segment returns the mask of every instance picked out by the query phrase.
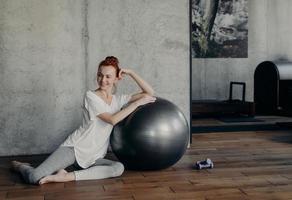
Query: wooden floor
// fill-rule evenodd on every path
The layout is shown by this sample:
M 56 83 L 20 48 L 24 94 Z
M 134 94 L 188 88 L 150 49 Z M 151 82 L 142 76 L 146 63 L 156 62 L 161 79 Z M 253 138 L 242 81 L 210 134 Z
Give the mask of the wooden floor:
M 168 199 L 224 200 L 231 200 L 251 199 L 260 200 L 279 199 L 292 200 L 292 131 L 264 131 L 260 132 L 238 132 L 216 133 L 199 134 L 193 135 L 193 143 L 182 159 L 174 166 L 166 170 L 149 172 L 142 172 L 126 171 L 121 177 L 106 180 L 86 181 L 63 183 L 57 183 L 40 186 L 33 186 L 24 184 L 18 175 L 9 171 L 9 161 L 15 158 L 0 158 L 0 199 L 15 199 L 19 200 L 26 199 L 32 200 L 75 199 L 160 199 Z M 196 170 L 192 169 L 192 165 L 195 161 L 204 159 L 208 157 L 214 161 L 215 168 L 207 170 Z M 23 161 L 30 161 L 34 164 L 38 164 L 43 159 L 42 155 L 32 157 L 23 157 L 17 158 Z
M 284 116 L 280 116 L 266 115 L 268 116 L 263 116 L 245 117 L 247 118 L 251 118 L 259 121 L 251 122 L 253 121 L 249 122 L 235 122 L 237 121 L 227 123 L 219 119 L 222 118 L 224 119 L 225 118 L 221 116 L 215 117 L 200 117 L 202 118 L 197 117 L 192 120 L 192 126 L 200 127 L 201 126 L 225 126 L 244 125 L 254 125 L 258 124 L 265 125 L 280 123 L 292 122 L 292 117 Z M 232 118 L 232 116 L 226 118 Z

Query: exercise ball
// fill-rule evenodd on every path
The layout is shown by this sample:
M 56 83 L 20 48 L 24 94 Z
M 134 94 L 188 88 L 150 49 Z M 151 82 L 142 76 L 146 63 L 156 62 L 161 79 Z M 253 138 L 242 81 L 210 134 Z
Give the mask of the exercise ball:
M 155 102 L 144 105 L 139 107 L 132 113 L 130 115 L 115 126 L 111 135 L 110 141 L 112 149 L 117 158 L 123 163 L 126 169 L 135 170 L 157 170 L 166 168 L 174 164 L 182 157 L 186 150 L 189 139 L 189 130 L 187 121 L 183 114 L 176 105 L 167 100 L 158 97 Z

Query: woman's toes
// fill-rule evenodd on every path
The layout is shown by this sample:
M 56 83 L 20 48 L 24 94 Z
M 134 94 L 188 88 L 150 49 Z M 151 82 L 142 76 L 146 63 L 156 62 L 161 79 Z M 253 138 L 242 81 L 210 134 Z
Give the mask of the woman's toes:
M 13 160 L 15 161 L 11 161 L 11 169 L 15 171 L 19 171 L 19 169 L 21 165 L 25 165 L 30 166 L 31 164 L 30 163 L 26 163 L 17 161 Z
M 12 161 L 11 164 L 11 168 L 16 171 L 18 171 L 19 167 L 22 163 L 18 161 Z

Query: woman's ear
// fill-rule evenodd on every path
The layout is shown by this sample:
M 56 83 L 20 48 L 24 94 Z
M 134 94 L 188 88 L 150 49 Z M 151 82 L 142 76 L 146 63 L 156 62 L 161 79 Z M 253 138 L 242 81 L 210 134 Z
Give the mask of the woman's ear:
M 120 80 L 122 79 L 122 70 L 120 69 L 119 68 L 118 75 L 117 79 Z

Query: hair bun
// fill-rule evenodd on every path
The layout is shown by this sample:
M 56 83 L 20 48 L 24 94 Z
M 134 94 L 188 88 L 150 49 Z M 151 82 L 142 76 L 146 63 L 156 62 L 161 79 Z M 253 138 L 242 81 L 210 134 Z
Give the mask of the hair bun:
M 99 70 L 101 66 L 113 66 L 116 70 L 117 73 L 116 74 L 117 78 L 118 77 L 120 69 L 119 66 L 119 62 L 117 58 L 113 56 L 108 56 L 102 61 L 101 61 L 98 67 Z
M 118 66 L 119 62 L 117 58 L 113 56 L 107 56 L 105 59 L 105 61 L 109 64 L 114 66 Z

